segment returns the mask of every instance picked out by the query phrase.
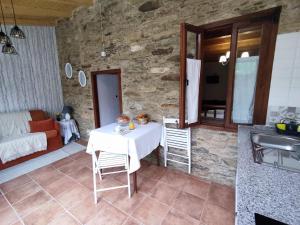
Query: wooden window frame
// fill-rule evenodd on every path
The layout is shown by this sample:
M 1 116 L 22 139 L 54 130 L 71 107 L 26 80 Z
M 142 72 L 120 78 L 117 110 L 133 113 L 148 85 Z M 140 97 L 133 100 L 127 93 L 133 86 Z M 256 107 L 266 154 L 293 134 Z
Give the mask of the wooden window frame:
M 179 128 L 194 127 L 199 127 L 210 128 L 219 130 L 236 131 L 237 129 L 237 124 L 232 123 L 231 119 L 233 99 L 234 81 L 235 67 L 236 57 L 230 57 L 229 65 L 226 104 L 226 112 L 224 125 L 213 125 L 207 124 L 201 121 L 202 103 L 204 88 L 203 64 L 203 60 L 201 60 L 201 66 L 199 100 L 198 108 L 199 112 L 198 122 L 191 124 L 185 124 L 186 112 L 185 113 L 186 98 L 186 75 L 187 41 L 187 32 L 191 32 L 197 34 L 196 43 L 196 59 L 203 59 L 203 42 L 199 41 L 203 39 L 204 31 L 232 27 L 230 53 L 231 56 L 236 55 L 238 35 L 238 29 L 256 24 L 262 24 L 262 30 L 260 50 L 260 58 L 258 70 L 255 97 L 255 102 L 253 116 L 253 124 L 265 124 L 267 113 L 269 94 L 276 40 L 280 15 L 281 11 L 281 6 L 277 7 L 237 17 L 199 26 L 195 26 L 187 23 L 181 23 L 180 28 L 180 83 L 179 106 Z

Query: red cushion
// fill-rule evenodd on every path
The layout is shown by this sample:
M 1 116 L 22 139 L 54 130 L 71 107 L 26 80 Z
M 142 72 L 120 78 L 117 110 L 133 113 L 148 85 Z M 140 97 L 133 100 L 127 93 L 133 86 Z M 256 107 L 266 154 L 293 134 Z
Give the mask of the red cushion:
M 52 130 L 54 129 L 54 123 L 53 119 L 49 118 L 50 119 L 35 121 L 29 121 L 30 129 L 30 131 L 31 133 L 36 132 L 42 132 Z
M 45 131 L 47 139 L 56 137 L 57 135 L 57 131 L 55 130 L 48 130 L 50 131 Z

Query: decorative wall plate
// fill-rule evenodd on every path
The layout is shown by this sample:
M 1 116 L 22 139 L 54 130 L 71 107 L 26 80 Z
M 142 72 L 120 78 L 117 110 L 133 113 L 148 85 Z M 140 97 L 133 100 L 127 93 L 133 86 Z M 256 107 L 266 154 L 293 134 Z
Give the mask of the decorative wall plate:
M 72 79 L 72 65 L 70 63 L 66 63 L 65 66 L 65 71 L 66 77 L 70 79 L 71 77 Z
M 80 70 L 78 75 L 78 79 L 81 86 L 81 87 L 85 87 L 86 85 L 87 79 L 86 81 L 86 76 L 84 72 L 85 71 Z

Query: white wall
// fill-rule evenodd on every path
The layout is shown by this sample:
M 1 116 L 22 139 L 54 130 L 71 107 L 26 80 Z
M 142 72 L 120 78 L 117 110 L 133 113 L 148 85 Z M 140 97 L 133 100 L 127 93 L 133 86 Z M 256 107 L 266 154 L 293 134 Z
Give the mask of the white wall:
M 281 34 L 277 36 L 277 38 L 273 68 L 271 86 L 270 90 L 269 103 L 269 107 L 279 106 L 288 107 L 300 107 L 300 32 L 294 32 L 292 33 Z

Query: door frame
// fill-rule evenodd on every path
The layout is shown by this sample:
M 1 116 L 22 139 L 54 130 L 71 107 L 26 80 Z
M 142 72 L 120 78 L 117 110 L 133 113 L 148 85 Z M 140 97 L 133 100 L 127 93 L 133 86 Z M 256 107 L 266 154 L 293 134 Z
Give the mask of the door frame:
M 92 92 L 93 104 L 94 118 L 94 122 L 95 128 L 97 128 L 101 127 L 100 116 L 99 105 L 99 101 L 100 99 L 98 95 L 97 79 L 97 75 L 114 75 L 118 76 L 118 80 L 119 84 L 118 83 L 119 108 L 121 114 L 123 110 L 122 105 L 122 95 L 121 76 L 121 69 L 111 69 L 107 70 L 95 71 L 91 72 L 91 78 Z

